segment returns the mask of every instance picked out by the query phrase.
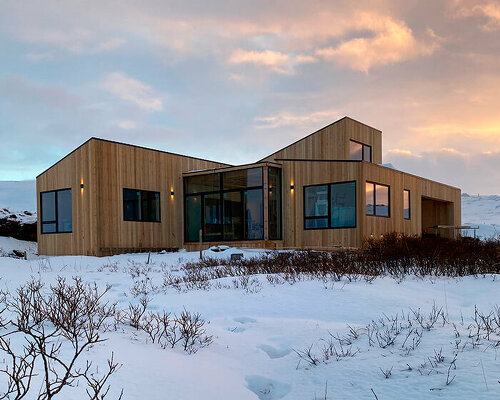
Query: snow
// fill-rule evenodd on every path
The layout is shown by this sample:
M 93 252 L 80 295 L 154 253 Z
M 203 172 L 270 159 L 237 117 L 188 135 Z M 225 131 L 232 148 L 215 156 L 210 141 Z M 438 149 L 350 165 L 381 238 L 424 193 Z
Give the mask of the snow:
M 500 235 L 500 196 L 496 195 L 482 196 L 475 196 L 466 194 L 462 194 L 462 224 L 480 227 L 477 233 L 479 237 L 486 238 L 496 237 Z M 469 234 L 473 234 L 472 232 L 468 232 Z
M 106 297 L 123 309 L 139 301 L 130 293 L 136 281 L 145 280 L 160 288 L 148 294 L 151 299 L 150 310 L 178 313 L 185 309 L 199 313 L 208 321 L 207 330 L 215 342 L 190 356 L 179 349 L 164 349 L 150 342 L 144 334 L 129 327 L 103 334 L 109 339 L 89 351 L 87 356 L 97 364 L 104 365 L 112 351 L 123 367 L 112 377 L 110 398 L 115 398 L 123 387 L 126 399 L 240 399 L 283 400 L 324 398 L 331 399 L 374 399 L 372 389 L 380 399 L 497 399 L 500 392 L 500 364 L 497 359 L 497 349 L 486 342 L 476 350 L 469 346 L 459 353 L 452 375 L 457 375 L 451 385 L 446 385 L 448 367 L 452 361 L 456 340 L 461 340 L 461 347 L 468 341 L 468 326 L 472 321 L 475 304 L 483 312 L 489 312 L 498 304 L 500 284 L 498 276 L 455 279 L 418 279 L 410 277 L 400 283 L 390 278 L 380 278 L 370 283 L 363 280 L 334 282 L 317 280 L 307 280 L 294 283 L 270 284 L 265 276 L 256 275 L 249 290 L 234 287 L 233 278 L 218 279 L 219 286 L 204 290 L 178 290 L 161 287 L 165 273 L 182 274 L 181 264 L 198 259 L 199 253 L 182 251 L 177 253 L 151 254 L 151 264 L 146 266 L 147 254 L 120 255 L 106 258 L 84 257 L 37 257 L 27 261 L 0 257 L 0 287 L 12 291 L 31 277 L 39 277 L 48 285 L 59 276 L 80 276 L 103 287 L 108 283 L 112 286 Z M 382 318 L 412 314 L 410 308 L 428 315 L 434 303 L 445 310 L 450 322 L 443 327 L 440 320 L 430 331 L 423 331 L 421 344 L 407 356 L 402 348 L 405 332 L 399 335 L 394 345 L 385 349 L 369 345 L 367 335 L 361 335 L 352 345 L 356 355 L 312 366 L 300 360 L 295 351 L 302 351 L 312 345 L 314 353 L 321 358 L 321 348 L 332 334 L 346 335 L 350 326 L 358 330 Z M 264 250 L 246 250 L 230 248 L 224 251 L 205 251 L 204 256 L 225 258 L 236 252 L 248 257 L 263 254 Z M 73 388 L 64 392 L 63 399 L 84 399 L 83 388 Z M 445 360 L 433 369 L 428 363 L 441 349 Z M 131 269 L 142 266 L 140 277 L 132 278 Z M 391 369 L 391 376 L 386 380 L 380 369 Z M 455 323 L 461 336 L 457 339 L 451 322 Z

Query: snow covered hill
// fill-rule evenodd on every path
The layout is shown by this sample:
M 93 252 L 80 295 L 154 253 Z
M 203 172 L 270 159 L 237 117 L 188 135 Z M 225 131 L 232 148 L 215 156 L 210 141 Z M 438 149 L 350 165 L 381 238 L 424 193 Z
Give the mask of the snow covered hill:
M 500 235 L 500 195 L 480 196 L 473 196 L 466 194 L 462 194 L 462 224 L 464 225 L 479 226 L 478 235 L 484 238 L 497 237 Z

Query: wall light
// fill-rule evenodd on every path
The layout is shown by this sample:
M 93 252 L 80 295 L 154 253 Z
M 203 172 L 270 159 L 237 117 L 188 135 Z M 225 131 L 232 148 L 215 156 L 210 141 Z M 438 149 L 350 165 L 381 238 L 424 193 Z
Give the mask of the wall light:
M 294 190 L 294 186 L 293 182 L 290 186 L 290 190 L 293 191 Z
M 174 192 L 173 188 L 171 188 L 170 195 L 172 197 L 174 197 Z
M 80 188 L 83 189 L 84 188 L 84 184 L 82 183 L 81 182 Z

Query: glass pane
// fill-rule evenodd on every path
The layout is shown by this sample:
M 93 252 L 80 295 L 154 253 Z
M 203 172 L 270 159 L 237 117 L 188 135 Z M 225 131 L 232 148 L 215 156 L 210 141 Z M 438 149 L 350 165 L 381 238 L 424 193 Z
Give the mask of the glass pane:
M 41 218 L 42 222 L 49 221 L 56 221 L 56 205 L 55 200 L 56 196 L 55 192 L 45 192 L 41 194 L 42 210 L 42 214 Z
M 350 141 L 350 160 L 360 160 L 361 162 L 363 155 L 363 145 L 359 143 L 352 141 Z
M 363 160 L 368 162 L 372 162 L 372 147 L 368 145 L 363 145 Z
M 262 186 L 262 168 L 252 168 L 250 169 L 233 171 L 224 173 L 223 176 L 223 182 L 224 190 L 239 189 L 244 189 L 248 187 Z
M 57 192 L 57 212 L 58 216 L 57 221 L 57 228 L 58 232 L 72 232 L 72 202 L 71 189 L 67 190 L 62 190 Z
M 207 192 L 211 192 L 220 190 L 220 174 L 208 174 L 206 175 L 201 175 L 189 177 L 185 178 L 185 186 L 186 194 L 195 193 Z
M 197 196 L 190 196 L 186 198 L 186 204 L 185 208 L 186 216 L 186 241 L 199 241 L 199 231 L 201 228 L 201 196 L 199 195 Z
M 139 208 L 140 191 L 132 189 L 123 189 L 123 197 L 124 219 L 126 221 L 138 221 L 140 217 L 140 206 Z
M 243 240 L 243 206 L 241 196 L 241 191 L 233 192 L 224 193 L 223 198 L 223 206 L 224 240 Z
M 263 239 L 263 224 L 263 193 L 262 189 L 252 189 L 244 192 L 245 208 L 245 239 Z
M 160 195 L 158 192 L 146 191 L 140 191 L 141 215 L 141 220 L 148 222 L 160 222 Z
M 365 201 L 366 209 L 366 214 L 369 215 L 374 215 L 374 201 L 375 203 L 374 196 L 374 184 L 372 183 L 368 183 L 367 181 L 366 186 L 366 203 Z
M 410 191 L 408 190 L 404 190 L 404 218 L 406 219 L 410 219 Z
M 390 216 L 389 209 L 389 187 L 381 185 L 376 185 L 376 210 L 375 214 L 378 216 Z
M 356 227 L 356 186 L 355 182 L 350 182 L 346 183 L 331 184 L 331 227 L 337 228 L 344 227 Z
M 209 241 L 216 240 L 220 240 L 222 236 L 221 233 L 220 206 L 220 194 L 219 193 L 215 194 L 203 195 L 204 203 L 204 240 Z
M 320 216 L 328 216 L 328 189 L 326 184 L 321 186 L 310 186 L 305 188 L 305 217 Z
M 56 233 L 56 223 L 42 223 L 42 233 Z
M 268 167 L 268 182 L 269 186 L 268 195 L 268 216 L 269 220 L 268 224 L 269 234 L 269 239 L 274 240 L 272 239 L 278 240 L 282 238 L 281 229 L 281 207 L 281 172 L 280 168 Z
M 328 228 L 328 218 L 322 218 L 318 219 L 306 219 L 305 222 L 305 229 L 313 229 L 324 228 Z

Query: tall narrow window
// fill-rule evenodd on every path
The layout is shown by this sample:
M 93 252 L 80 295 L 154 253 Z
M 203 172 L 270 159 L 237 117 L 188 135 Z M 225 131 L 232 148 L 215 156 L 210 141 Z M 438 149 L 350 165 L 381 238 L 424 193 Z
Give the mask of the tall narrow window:
M 243 220 L 242 195 L 240 191 L 231 191 L 223 194 L 223 232 L 225 240 L 243 240 Z
M 334 183 L 326 185 L 306 186 L 304 189 L 304 229 L 345 228 L 351 228 L 356 227 L 356 182 L 346 182 Z
M 282 216 L 281 212 L 282 208 L 281 185 L 281 169 L 272 167 L 268 167 L 268 215 L 269 239 L 274 240 L 278 240 L 282 239 Z
M 350 140 L 350 160 L 352 160 L 372 162 L 372 146 L 368 145 L 352 140 Z
M 125 221 L 152 222 L 160 222 L 160 193 L 158 192 L 123 188 L 123 213 Z
M 201 228 L 201 198 L 200 194 L 195 196 L 190 196 L 186 197 L 185 204 L 185 233 L 186 241 L 190 241 L 192 242 L 199 241 L 199 232 Z
M 41 233 L 72 233 L 72 202 L 71 189 L 63 189 L 65 190 L 60 190 L 41 193 Z
M 222 238 L 221 222 L 220 215 L 221 209 L 220 200 L 220 196 L 219 192 L 214 194 L 207 194 L 203 196 L 203 212 L 204 234 L 204 240 L 208 241 L 219 240 Z
M 403 199 L 403 209 L 404 219 L 411 219 L 411 209 L 410 190 L 405 189 L 403 193 L 404 194 Z
M 368 182 L 366 184 L 366 214 L 369 215 L 381 216 L 386 217 L 390 217 L 390 186 Z
M 343 183 L 330 184 L 330 216 L 331 221 L 330 226 L 333 228 L 341 228 L 356 227 L 356 182 L 346 182 Z

